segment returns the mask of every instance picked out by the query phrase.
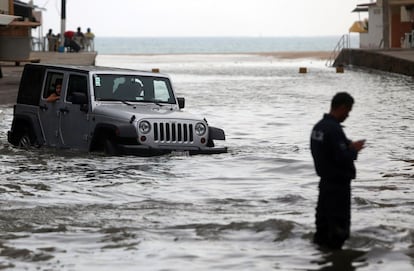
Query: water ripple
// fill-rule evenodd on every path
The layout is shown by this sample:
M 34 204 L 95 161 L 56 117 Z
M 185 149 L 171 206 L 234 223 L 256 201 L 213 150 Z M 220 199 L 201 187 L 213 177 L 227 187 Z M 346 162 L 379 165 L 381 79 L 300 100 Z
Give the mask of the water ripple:
M 253 56 L 199 56 L 189 63 L 182 55 L 160 58 L 130 55 L 124 65 L 133 68 L 159 67 L 173 78 L 178 94 L 186 97 L 186 111 L 205 115 L 211 125 L 223 128 L 226 132 L 229 154 L 190 157 L 169 155 L 149 158 L 130 157 L 108 157 L 47 148 L 23 150 L 12 147 L 6 140 L 13 113 L 11 105 L 0 105 L 0 269 L 21 270 L 136 270 L 137 265 L 143 270 L 406 270 L 412 270 L 414 235 L 412 229 L 414 222 L 412 179 L 414 175 L 412 114 L 414 107 L 411 78 L 355 69 L 338 74 L 317 61 L 281 61 L 273 58 Z M 309 151 L 309 130 L 328 108 L 332 95 L 339 90 L 351 92 L 356 102 L 344 129 L 351 139 L 367 138 L 367 148 L 362 151 L 357 159 L 358 177 L 352 184 L 353 199 L 351 239 L 346 242 L 343 252 L 322 252 L 311 242 L 314 230 L 314 215 L 318 189 L 318 181 Z M 304 65 L 310 67 L 308 75 L 299 74 L 297 68 Z M 117 62 L 102 63 L 109 67 Z

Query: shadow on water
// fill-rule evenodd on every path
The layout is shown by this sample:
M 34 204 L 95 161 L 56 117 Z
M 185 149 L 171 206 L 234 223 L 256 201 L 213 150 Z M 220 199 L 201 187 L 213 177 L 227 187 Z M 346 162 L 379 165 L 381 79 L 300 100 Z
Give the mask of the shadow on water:
M 324 271 L 352 271 L 356 270 L 360 267 L 366 265 L 366 257 L 365 259 L 366 252 L 362 251 L 347 249 L 342 250 L 326 251 L 320 250 L 323 254 L 320 260 L 311 262 L 314 264 L 317 264 L 321 266 L 321 268 L 315 270 Z

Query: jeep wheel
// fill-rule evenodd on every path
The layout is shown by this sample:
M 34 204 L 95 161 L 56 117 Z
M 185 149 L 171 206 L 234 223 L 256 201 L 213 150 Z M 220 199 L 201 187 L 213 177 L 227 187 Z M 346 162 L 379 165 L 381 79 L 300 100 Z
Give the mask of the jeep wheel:
M 28 133 L 27 134 L 26 132 L 22 134 L 18 141 L 18 147 L 26 149 L 29 149 L 32 145 L 31 139 Z
M 103 143 L 104 153 L 104 154 L 112 156 L 114 155 L 118 155 L 119 153 L 119 149 L 115 143 L 114 142 L 114 141 L 109 138 L 105 138 Z

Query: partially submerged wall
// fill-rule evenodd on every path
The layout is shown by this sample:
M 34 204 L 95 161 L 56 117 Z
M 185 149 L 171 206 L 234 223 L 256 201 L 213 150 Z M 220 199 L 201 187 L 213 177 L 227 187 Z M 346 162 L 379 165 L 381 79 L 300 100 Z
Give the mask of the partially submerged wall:
M 411 59 L 402 58 L 387 54 L 385 50 L 374 50 L 352 49 L 343 49 L 334 62 L 333 66 L 344 66 L 351 65 L 384 71 L 412 76 L 414 76 L 414 61 L 410 60 Z

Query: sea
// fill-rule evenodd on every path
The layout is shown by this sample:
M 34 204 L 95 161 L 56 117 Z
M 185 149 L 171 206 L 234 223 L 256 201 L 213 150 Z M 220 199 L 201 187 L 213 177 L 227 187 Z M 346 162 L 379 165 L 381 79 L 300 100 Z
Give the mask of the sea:
M 168 271 L 219 270 L 250 271 L 275 270 L 342 270 L 347 271 L 414 270 L 414 97 L 412 77 L 346 66 L 343 74 L 326 65 L 324 60 L 311 58 L 285 59 L 254 53 L 261 51 L 294 51 L 291 38 L 276 45 L 249 38 L 242 45 L 235 41 L 231 46 L 222 38 L 156 39 L 143 46 L 138 39 L 97 39 L 97 65 L 145 70 L 156 68 L 170 76 L 178 96 L 186 97 L 185 111 L 205 117 L 210 125 L 221 128 L 226 132 L 226 140 L 219 145 L 228 146 L 228 154 L 190 156 L 183 153 L 151 157 L 120 156 L 116 157 L 58 149 L 44 148 L 21 149 L 11 146 L 6 140 L 13 116 L 13 104 L 0 105 L 0 270 L 151 270 Z M 349 92 L 355 99 L 355 105 L 344 125 L 344 131 L 351 140 L 366 139 L 366 148 L 361 151 L 356 162 L 357 177 L 352 183 L 352 215 L 351 236 L 342 249 L 335 251 L 322 250 L 312 243 L 318 183 L 309 149 L 311 127 L 328 111 L 331 97 L 339 91 Z M 328 38 L 312 38 L 316 43 L 301 44 L 300 51 L 324 50 Z M 307 73 L 299 73 L 299 67 L 306 67 Z M 213 45 L 219 40 L 223 47 Z
M 95 42 L 95 49 L 102 54 L 177 54 L 200 53 L 249 53 L 310 51 L 333 51 L 337 45 L 342 46 L 344 39 L 348 41 L 348 47 L 358 47 L 359 43 L 359 36 L 352 34 L 345 34 L 341 36 L 326 36 L 314 37 L 310 36 L 298 37 L 166 37 L 162 38 L 140 37 L 96 37 Z

